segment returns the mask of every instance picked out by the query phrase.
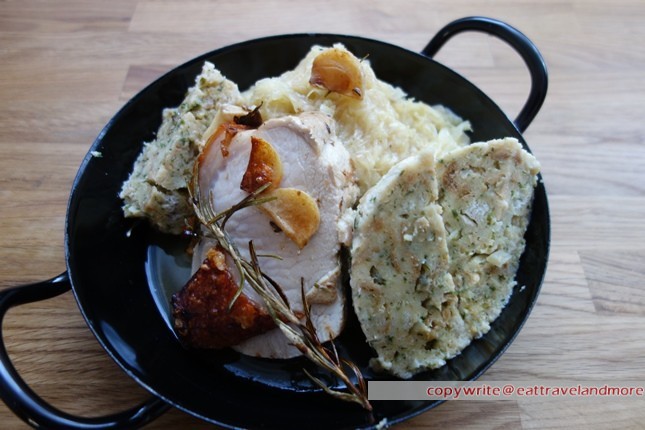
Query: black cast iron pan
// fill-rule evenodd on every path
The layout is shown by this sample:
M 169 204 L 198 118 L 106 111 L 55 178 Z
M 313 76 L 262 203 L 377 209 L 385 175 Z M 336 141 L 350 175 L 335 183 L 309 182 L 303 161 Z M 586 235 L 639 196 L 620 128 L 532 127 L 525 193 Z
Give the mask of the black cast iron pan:
M 547 72 L 540 53 L 525 36 L 507 24 L 487 18 L 471 17 L 450 23 L 436 35 L 420 54 L 378 41 L 358 37 L 322 34 L 287 35 L 254 40 L 216 50 L 182 65 L 164 75 L 128 102 L 105 127 L 89 150 L 102 152 L 101 158 L 86 155 L 74 183 L 69 202 L 65 236 L 67 272 L 48 281 L 6 290 L 0 293 L 0 318 L 13 306 L 53 297 L 72 289 L 85 320 L 101 345 L 123 370 L 154 396 L 149 401 L 121 414 L 95 418 L 75 417 L 53 408 L 35 394 L 18 375 L 0 341 L 0 395 L 9 408 L 30 425 L 47 428 L 94 429 L 136 427 L 148 423 L 172 405 L 212 423 L 231 428 L 371 428 L 385 418 L 389 424 L 400 422 L 438 405 L 438 401 L 376 401 L 371 415 L 356 406 L 333 399 L 313 388 L 301 371 L 303 367 L 317 371 L 303 359 L 280 361 L 247 358 L 231 351 L 213 352 L 184 350 L 168 326 L 164 300 L 169 288 L 183 279 L 187 265 L 174 250 L 179 240 L 157 235 L 144 224 L 123 219 L 118 193 L 145 141 L 150 141 L 160 124 L 162 108 L 178 105 L 206 59 L 245 89 L 261 77 L 274 76 L 294 67 L 313 44 L 330 45 L 339 41 L 360 58 L 367 55 L 378 77 L 404 89 L 410 95 L 429 104 L 443 104 L 473 123 L 472 141 L 511 136 L 526 144 L 521 134 L 538 113 L 547 92 Z M 526 236 L 527 245 L 517 275 L 518 285 L 509 303 L 488 334 L 473 342 L 464 352 L 439 369 L 415 376 L 416 380 L 475 380 L 503 353 L 523 325 L 536 299 L 545 272 L 549 243 L 549 218 L 545 188 L 540 180 L 536 189 L 532 217 Z M 446 41 L 459 32 L 472 30 L 493 34 L 510 44 L 523 57 L 532 78 L 529 98 L 515 121 L 511 121 L 484 93 L 458 74 L 431 59 Z M 371 372 L 367 365 L 371 353 L 356 322 L 350 320 L 337 345 L 362 368 L 368 379 L 388 378 Z

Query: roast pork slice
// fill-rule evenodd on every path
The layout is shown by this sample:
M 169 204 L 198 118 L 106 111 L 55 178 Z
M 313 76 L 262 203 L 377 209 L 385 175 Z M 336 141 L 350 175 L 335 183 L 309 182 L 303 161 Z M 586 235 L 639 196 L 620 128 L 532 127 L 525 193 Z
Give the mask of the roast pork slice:
M 307 299 L 311 306 L 311 318 L 322 342 L 336 337 L 343 328 L 345 313 L 345 298 L 340 285 L 340 270 L 339 251 L 342 243 L 347 243 L 351 235 L 351 223 L 347 214 L 358 193 L 348 152 L 335 136 L 333 124 L 329 118 L 320 113 L 306 113 L 270 120 L 255 130 L 239 130 L 223 149 L 216 139 L 203 150 L 199 166 L 199 184 L 202 199 L 211 194 L 215 212 L 219 212 L 231 207 L 249 194 L 239 188 L 248 166 L 252 145 L 252 137 L 269 143 L 278 154 L 282 165 L 282 176 L 277 186 L 282 189 L 290 188 L 304 192 L 315 201 L 319 215 L 319 226 L 304 246 L 298 244 L 277 226 L 261 207 L 247 207 L 231 217 L 226 224 L 226 231 L 244 257 L 249 258 L 249 241 L 253 241 L 257 254 L 276 255 L 282 259 L 266 257 L 260 259 L 261 270 L 281 286 L 293 310 L 302 316 L 301 279 L 304 286 Z M 278 329 L 274 329 L 233 345 L 234 349 L 248 355 L 272 358 L 288 358 L 301 354 Z M 214 243 L 206 237 L 194 250 L 194 269 L 198 269 Z M 245 285 L 242 296 L 262 309 L 263 301 L 249 285 Z M 232 274 L 239 283 L 239 278 L 234 266 L 229 262 Z

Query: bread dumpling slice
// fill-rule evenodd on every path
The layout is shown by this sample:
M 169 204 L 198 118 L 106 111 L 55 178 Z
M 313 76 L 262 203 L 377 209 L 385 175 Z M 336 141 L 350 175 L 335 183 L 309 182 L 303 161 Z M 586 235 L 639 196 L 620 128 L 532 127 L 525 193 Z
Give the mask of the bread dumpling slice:
M 351 252 L 352 257 L 350 279 L 354 309 L 367 340 L 378 355 L 370 364 L 377 370 L 382 370 L 406 379 L 421 370 L 439 367 L 466 346 L 470 340 L 457 308 L 457 300 L 451 275 L 446 237 L 441 208 L 438 204 L 438 187 L 433 154 L 423 153 L 400 161 L 373 187 L 361 199 L 357 208 Z
M 524 150 L 516 139 L 509 138 L 473 144 L 449 153 L 435 163 L 430 153 L 413 156 L 396 165 L 361 198 L 357 211 L 352 249 L 351 282 L 354 309 L 368 341 L 378 355 L 370 364 L 377 370 L 382 370 L 406 379 L 421 371 L 442 366 L 446 360 L 460 353 L 472 340 L 485 334 L 508 301 L 516 284 L 515 277 L 525 245 L 524 235 L 527 228 L 539 164 L 533 156 Z
M 438 162 L 437 170 L 439 175 L 439 202 L 443 209 L 443 218 L 448 238 L 447 242 L 450 259 L 450 269 L 459 299 L 459 309 L 468 327 L 472 337 L 476 338 L 489 331 L 491 322 L 497 318 L 511 296 L 520 259 L 525 247 L 524 235 L 528 225 L 533 194 L 540 166 L 535 157 L 523 149 L 514 137 L 473 144 L 451 152 Z

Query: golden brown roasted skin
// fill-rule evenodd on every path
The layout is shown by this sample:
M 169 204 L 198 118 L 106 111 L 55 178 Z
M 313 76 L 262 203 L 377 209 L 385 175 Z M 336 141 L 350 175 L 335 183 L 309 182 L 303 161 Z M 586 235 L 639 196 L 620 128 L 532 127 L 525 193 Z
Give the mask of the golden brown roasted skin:
M 243 294 L 238 297 L 230 312 L 228 307 L 238 288 L 226 265 L 225 255 L 221 249 L 213 248 L 208 252 L 207 256 L 199 269 L 182 289 L 172 297 L 172 311 L 175 330 L 185 345 L 197 348 L 219 349 L 231 346 L 268 331 L 276 326 L 267 312 Z
M 220 148 L 223 156 L 226 157 L 228 156 L 228 148 L 232 140 L 238 132 L 249 129 L 244 125 L 237 124 L 231 123 L 225 123 L 220 125 L 212 135 L 206 141 L 205 148 L 216 142 L 220 144 Z M 203 155 L 199 154 L 200 162 Z M 205 152 L 203 149 L 202 154 Z

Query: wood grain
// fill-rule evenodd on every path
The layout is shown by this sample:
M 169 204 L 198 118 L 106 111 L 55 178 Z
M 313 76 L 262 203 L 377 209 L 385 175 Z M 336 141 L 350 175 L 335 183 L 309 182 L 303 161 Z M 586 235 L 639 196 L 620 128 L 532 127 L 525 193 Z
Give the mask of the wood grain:
M 550 69 L 550 90 L 545 105 L 524 136 L 541 163 L 552 214 L 552 252 L 542 293 L 524 329 L 502 358 L 484 376 L 484 380 L 529 381 L 564 379 L 575 380 L 645 381 L 645 86 L 645 3 L 641 0 L 570 0 L 436 1 L 272 0 L 193 0 L 182 2 L 163 0 L 80 1 L 0 0 L 0 276 L 0 288 L 46 279 L 65 270 L 63 233 L 69 189 L 79 165 L 101 128 L 126 100 L 170 68 L 207 51 L 255 37 L 291 32 L 333 32 L 378 38 L 419 52 L 440 27 L 455 18 L 479 14 L 505 20 L 520 29 L 538 45 Z M 43 302 L 22 306 L 9 312 L 3 325 L 6 344 L 18 370 L 41 397 L 70 413 L 90 416 L 119 411 L 145 399 L 148 394 L 117 367 L 93 338 L 78 310 L 71 293 Z M 642 428 L 645 417 L 642 398 L 569 399 L 533 398 L 516 401 L 450 402 L 398 426 L 402 429 L 440 428 L 445 429 L 569 429 Z M 506 44 L 482 34 L 464 34 L 450 41 L 435 58 L 478 84 L 513 118 L 523 104 L 530 84 L 521 59 Z M 210 426 L 175 409 L 146 427 L 151 429 L 206 428 Z M 0 425 L 4 430 L 29 428 L 0 403 Z

